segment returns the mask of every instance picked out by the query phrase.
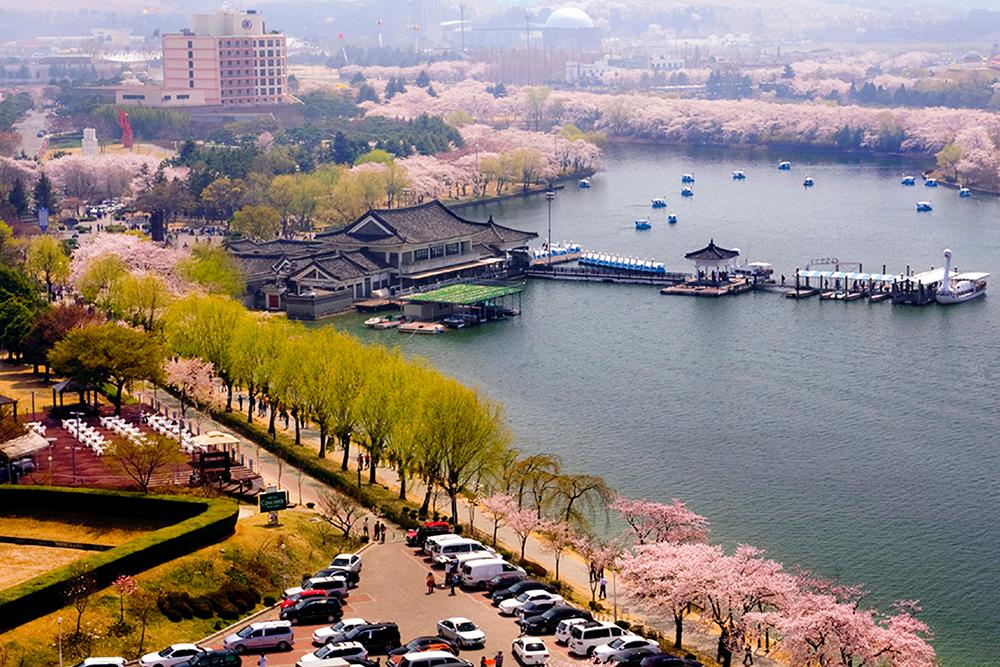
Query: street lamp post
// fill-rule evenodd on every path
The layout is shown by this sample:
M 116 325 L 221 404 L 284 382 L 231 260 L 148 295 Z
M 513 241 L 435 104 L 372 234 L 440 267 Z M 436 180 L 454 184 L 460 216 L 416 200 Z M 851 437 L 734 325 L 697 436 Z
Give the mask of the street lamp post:
M 58 647 L 59 667 L 63 667 L 62 639 L 62 631 L 61 627 L 63 619 L 61 616 L 57 617 L 58 637 Z
M 547 252 L 547 264 L 549 269 L 551 269 L 552 245 L 552 203 L 555 198 L 555 193 L 552 189 L 548 189 L 545 194 L 548 205 L 548 229 Z
M 76 432 L 75 441 L 71 445 L 71 457 L 72 479 L 72 485 L 75 486 L 76 482 L 76 458 L 75 454 L 76 450 L 76 444 L 79 440 L 81 422 L 80 417 L 82 416 L 82 412 L 72 412 L 71 415 L 76 417 Z

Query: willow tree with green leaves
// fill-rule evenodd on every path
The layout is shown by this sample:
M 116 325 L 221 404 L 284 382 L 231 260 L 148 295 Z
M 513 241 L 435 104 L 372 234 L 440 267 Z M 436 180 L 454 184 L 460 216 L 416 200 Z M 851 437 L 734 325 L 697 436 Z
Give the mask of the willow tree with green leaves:
M 227 389 L 226 411 L 231 413 L 235 367 L 234 360 L 235 352 L 233 341 L 247 311 L 241 304 L 227 297 L 212 295 L 191 294 L 173 302 L 169 308 L 166 317 L 167 336 L 175 352 L 182 356 L 192 357 L 197 356 L 212 364 L 217 375 Z
M 457 523 L 458 497 L 475 478 L 496 472 L 510 443 L 510 435 L 504 423 L 500 406 L 454 380 L 443 378 L 435 388 L 433 400 L 427 402 L 422 419 L 421 435 L 426 447 L 436 451 L 440 466 L 438 482 L 450 499 L 452 520 Z
M 385 451 L 386 458 L 394 466 L 399 482 L 399 499 L 406 500 L 408 479 L 419 471 L 422 450 L 421 433 L 424 406 L 432 397 L 432 388 L 439 374 L 421 361 L 407 361 L 406 376 L 395 387 L 399 410 L 388 434 Z M 425 500 L 429 504 L 429 494 Z
M 222 247 L 205 242 L 193 244 L 190 255 L 179 262 L 178 269 L 181 275 L 210 293 L 237 297 L 244 290 L 245 282 L 241 268 L 233 256 Z
M 287 321 L 259 313 L 244 313 L 233 340 L 233 368 L 234 380 L 246 388 L 248 397 L 247 423 L 253 423 L 253 413 L 258 401 L 270 395 L 270 390 L 277 373 L 277 369 L 283 358 L 282 351 L 288 337 L 290 326 Z M 272 401 L 271 417 L 269 425 L 269 433 L 274 433 L 274 401 Z
M 350 459 L 350 442 L 356 423 L 354 406 L 366 375 L 370 370 L 369 358 L 373 355 L 372 349 L 361 344 L 356 338 L 338 332 L 331 342 L 333 343 L 328 353 L 335 359 L 328 380 L 333 395 L 331 403 L 332 411 L 332 432 L 338 439 L 343 454 L 341 469 L 347 471 Z
M 69 277 L 70 263 L 61 243 L 54 237 L 46 235 L 41 235 L 32 238 L 28 246 L 26 260 L 26 269 L 37 279 L 45 284 L 49 303 L 53 298 L 53 286 L 66 281 Z
M 110 319 L 116 318 L 120 314 L 115 310 L 118 304 L 119 292 L 122 283 L 129 273 L 128 267 L 122 259 L 116 255 L 106 254 L 100 256 L 89 262 L 86 269 L 76 281 L 76 286 L 84 300 L 95 305 Z
M 356 398 L 354 409 L 355 422 L 360 433 L 363 437 L 363 445 L 372 459 L 369 468 L 369 484 L 376 484 L 376 467 L 386 458 L 388 446 L 396 424 L 405 419 L 405 413 L 412 408 L 404 400 L 409 388 L 408 365 L 398 352 L 375 348 L 370 348 L 367 371 Z
M 130 324 L 143 328 L 147 332 L 158 331 L 162 325 L 162 319 L 173 297 L 165 281 L 158 276 L 150 273 L 127 274 L 117 284 L 112 300 L 112 310 Z
M 295 445 L 301 445 L 301 425 L 308 415 L 306 407 L 309 402 L 309 392 L 303 377 L 305 363 L 309 362 L 314 351 L 313 337 L 300 325 L 289 326 L 288 336 L 281 349 L 276 365 L 269 392 L 273 398 L 288 410 L 295 422 Z

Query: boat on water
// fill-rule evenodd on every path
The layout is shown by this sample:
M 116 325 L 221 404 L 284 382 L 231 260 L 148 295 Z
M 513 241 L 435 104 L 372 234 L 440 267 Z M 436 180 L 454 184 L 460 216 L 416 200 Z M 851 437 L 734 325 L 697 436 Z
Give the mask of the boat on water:
M 586 252 L 579 261 L 580 265 L 636 272 L 658 274 L 666 274 L 665 265 L 661 262 L 649 259 L 643 259 L 632 257 L 613 255 L 604 253 Z
M 901 185 L 908 186 L 914 186 L 916 182 L 916 178 L 913 176 L 905 175 L 901 180 Z
M 959 189 L 958 193 L 960 197 L 971 197 L 971 193 L 972 194 L 970 189 L 966 187 L 963 187 Z
M 676 214 L 670 213 L 672 214 L 668 214 L 667 222 L 670 224 L 676 224 L 678 220 L 678 218 Z
M 808 176 L 803 180 L 803 186 L 806 187 L 810 187 L 814 186 L 815 182 L 813 178 Z
M 689 183 L 693 184 L 695 181 L 693 174 L 687 173 L 682 175 L 681 180 L 682 183 Z
M 380 330 L 397 327 L 403 322 L 405 322 L 405 316 L 389 315 L 387 316 L 377 316 L 369 318 L 364 321 L 364 326 L 370 328 Z
M 479 324 L 479 321 L 477 317 L 471 314 L 462 313 L 458 313 L 447 316 L 440 321 L 445 327 L 453 329 L 461 329 Z
M 927 187 L 938 187 L 939 184 L 937 179 L 935 178 L 926 178 L 923 184 Z
M 690 197 L 694 196 L 694 192 L 692 188 L 688 187 L 686 187 L 681 190 L 681 196 L 686 197 Z
M 791 163 L 788 161 L 780 161 L 776 167 L 780 170 L 787 171 L 791 170 Z
M 635 230 L 647 230 L 651 229 L 651 225 L 648 219 L 636 219 L 634 222 Z
M 586 189 L 591 188 L 591 182 L 589 178 L 583 178 L 578 181 L 578 187 L 582 189 Z
M 542 260 L 550 257 L 557 258 L 582 252 L 582 247 L 579 243 L 562 241 L 561 243 L 553 243 L 550 249 L 544 243 L 542 246 L 531 251 L 533 260 Z
M 734 170 L 732 173 L 733 180 L 742 180 L 746 179 L 746 175 L 744 171 L 740 170 Z
M 930 201 L 918 201 L 916 204 L 916 210 L 919 212 L 930 212 L 934 209 Z
M 655 198 L 651 200 L 651 208 L 665 208 L 667 204 L 665 198 Z
M 434 335 L 444 333 L 447 329 L 442 323 L 411 321 L 401 324 L 398 328 L 399 333 L 406 333 L 426 335 Z
M 944 252 L 945 262 L 944 279 L 939 286 L 935 296 L 937 303 L 945 305 L 950 305 L 972 300 L 985 295 L 987 286 L 988 273 L 975 272 L 959 273 L 950 277 L 951 270 L 952 252 L 947 248 Z

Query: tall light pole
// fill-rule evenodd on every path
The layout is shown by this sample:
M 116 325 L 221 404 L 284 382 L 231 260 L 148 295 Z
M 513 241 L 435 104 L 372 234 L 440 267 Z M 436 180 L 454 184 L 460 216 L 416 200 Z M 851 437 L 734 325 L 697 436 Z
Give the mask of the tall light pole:
M 76 482 L 76 458 L 75 454 L 77 441 L 79 443 L 81 420 L 82 412 L 72 412 L 71 415 L 76 417 L 76 425 L 77 429 L 75 439 L 71 444 L 71 456 L 72 478 L 72 485 L 75 486 Z
M 58 645 L 59 667 L 63 667 L 62 640 L 62 631 L 61 627 L 63 619 L 61 616 L 57 617 L 58 637 Z
M 552 246 L 552 203 L 555 198 L 555 193 L 552 189 L 548 189 L 545 194 L 548 205 L 548 230 L 547 253 L 547 265 L 550 270 L 551 268 Z

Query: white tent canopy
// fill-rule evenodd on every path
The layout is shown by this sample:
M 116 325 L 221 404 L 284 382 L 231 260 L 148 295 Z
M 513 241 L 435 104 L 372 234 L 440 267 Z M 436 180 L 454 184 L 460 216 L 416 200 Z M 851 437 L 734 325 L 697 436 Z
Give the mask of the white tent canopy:
M 232 445 L 239 444 L 240 440 L 233 435 L 218 431 L 210 431 L 191 439 L 191 445 L 202 448 L 207 448 L 213 446 L 225 449 Z

